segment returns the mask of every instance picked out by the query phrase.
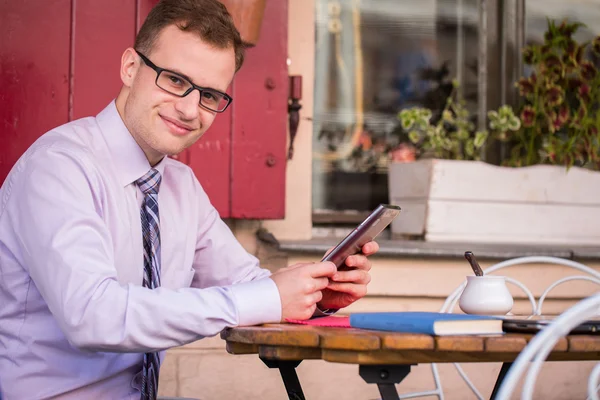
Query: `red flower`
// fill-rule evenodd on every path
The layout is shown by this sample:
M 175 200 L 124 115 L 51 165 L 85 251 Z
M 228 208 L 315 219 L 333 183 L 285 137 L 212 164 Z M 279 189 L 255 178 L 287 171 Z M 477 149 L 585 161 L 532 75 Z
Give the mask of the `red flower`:
M 568 107 L 566 105 L 562 105 L 559 111 L 558 117 L 565 123 L 568 121 L 570 112 Z
M 546 93 L 546 100 L 548 105 L 553 107 L 554 106 L 561 104 L 563 101 L 563 92 L 561 88 L 557 86 L 554 85 L 549 88 Z
M 579 86 L 578 92 L 580 100 L 586 103 L 590 101 L 590 86 L 584 83 Z
M 554 129 L 554 131 L 558 130 L 563 127 L 568 120 L 569 116 L 569 111 L 568 109 L 564 104 L 559 111 L 558 113 L 554 112 L 551 113 L 552 125 Z
M 410 144 L 402 143 L 395 148 L 391 152 L 391 157 L 393 161 L 398 162 L 411 162 L 416 160 L 416 148 Z
M 534 83 L 531 78 L 527 79 L 528 78 L 522 78 L 518 81 L 517 85 L 519 89 L 520 95 L 524 97 L 528 96 L 534 93 Z
M 562 65 L 560 58 L 555 54 L 549 54 L 544 60 L 544 64 L 545 64 L 547 68 L 551 69 L 551 68 L 563 66 Z
M 583 53 L 584 49 L 582 46 L 578 46 L 576 42 L 572 40 L 569 40 L 566 46 L 565 53 L 563 57 L 563 61 L 573 65 L 579 65 L 583 57 Z
M 535 121 L 536 113 L 534 109 L 530 106 L 525 106 L 521 114 L 521 118 L 522 122 L 525 127 L 532 127 Z

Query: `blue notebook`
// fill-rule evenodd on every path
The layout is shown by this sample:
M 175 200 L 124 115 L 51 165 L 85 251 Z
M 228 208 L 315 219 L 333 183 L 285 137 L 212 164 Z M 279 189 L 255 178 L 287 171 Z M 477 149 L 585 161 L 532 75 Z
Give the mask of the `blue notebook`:
M 374 312 L 372 313 L 355 313 L 350 315 L 350 326 L 358 328 L 409 333 L 419 333 L 439 336 L 448 335 L 478 335 L 503 334 L 502 323 L 502 319 L 496 317 L 488 316 L 426 312 Z

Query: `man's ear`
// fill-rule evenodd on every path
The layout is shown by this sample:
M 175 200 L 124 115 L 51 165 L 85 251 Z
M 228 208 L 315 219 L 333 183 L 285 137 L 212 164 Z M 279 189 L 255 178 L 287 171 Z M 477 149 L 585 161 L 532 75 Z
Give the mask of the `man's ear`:
M 122 56 L 121 62 L 120 73 L 123 84 L 127 87 L 131 87 L 132 85 L 140 65 L 141 60 L 133 48 L 127 48 L 124 52 Z

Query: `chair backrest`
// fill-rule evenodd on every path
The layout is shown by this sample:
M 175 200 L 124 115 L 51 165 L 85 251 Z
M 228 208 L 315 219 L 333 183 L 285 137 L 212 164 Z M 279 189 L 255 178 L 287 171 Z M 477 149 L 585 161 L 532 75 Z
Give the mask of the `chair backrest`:
M 600 292 L 581 301 L 563 313 L 550 324 L 537 334 L 533 338 L 519 355 L 511 367 L 498 391 L 496 398 L 498 400 L 510 399 L 513 392 L 523 373 L 529 368 L 522 390 L 522 399 L 528 400 L 532 398 L 535 383 L 544 362 L 558 341 L 563 337 L 569 334 L 571 330 L 584 321 L 600 314 Z M 588 383 L 588 393 L 590 399 L 598 400 L 598 389 L 600 377 L 600 364 L 596 364 L 591 373 Z
M 528 257 L 520 257 L 507 260 L 484 269 L 484 274 L 491 274 L 503 269 L 510 267 L 528 264 L 538 263 L 560 265 L 572 268 L 578 272 L 578 274 L 562 278 L 549 285 L 536 302 L 535 297 L 525 284 L 508 276 L 506 277 L 506 281 L 520 288 L 527 296 L 532 306 L 532 315 L 541 315 L 543 304 L 550 292 L 560 285 L 572 281 L 588 281 L 600 285 L 600 272 L 578 262 L 571 260 L 554 257 L 542 256 L 530 256 Z M 452 312 L 454 309 L 466 284 L 466 280 L 448 297 L 441 309 L 441 312 Z
M 523 283 L 509 276 L 505 277 L 507 282 L 516 286 L 524 292 L 531 304 L 531 315 L 541 315 L 544 302 L 552 290 L 564 283 L 575 281 L 588 281 L 600 285 L 600 272 L 576 261 L 556 257 L 542 256 L 527 256 L 514 258 L 503 261 L 484 269 L 484 274 L 491 274 L 506 268 L 528 264 L 543 264 L 560 265 L 568 267 L 574 270 L 574 274 L 557 280 L 548 286 L 539 297 L 537 300 L 529 288 Z M 431 391 L 416 393 L 403 393 L 401 398 L 410 398 L 430 396 L 437 396 L 440 400 L 444 400 L 443 388 L 436 363 L 431 366 L 436 389 Z M 455 308 L 466 285 L 466 281 L 457 287 L 446 299 L 440 311 L 447 313 L 452 313 Z M 458 363 L 454 363 L 456 370 L 467 385 L 479 400 L 483 400 L 484 398 Z

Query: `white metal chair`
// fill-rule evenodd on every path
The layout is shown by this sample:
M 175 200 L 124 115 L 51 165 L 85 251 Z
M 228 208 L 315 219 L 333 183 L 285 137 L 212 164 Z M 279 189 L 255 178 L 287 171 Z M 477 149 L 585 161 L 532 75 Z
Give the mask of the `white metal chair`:
M 521 399 L 528 400 L 532 399 L 533 390 L 542 365 L 558 341 L 579 324 L 592 317 L 597 317 L 600 313 L 600 292 L 581 301 L 563 313 L 534 337 L 516 359 L 502 383 L 496 397 L 497 400 L 509 399 L 525 370 L 529 367 L 522 390 Z M 588 399 L 599 400 L 598 392 L 600 381 L 600 362 L 592 370 L 588 383 Z
M 530 290 L 522 282 L 507 276 L 506 279 L 507 283 L 513 284 L 519 288 L 525 293 L 531 304 L 532 310 L 531 315 L 541 315 L 543 304 L 550 292 L 558 286 L 564 283 L 577 280 L 582 281 L 588 281 L 600 285 L 600 273 L 585 265 L 571 260 L 556 257 L 540 256 L 530 256 L 526 257 L 519 257 L 503 261 L 485 269 L 483 274 L 490 274 L 509 267 L 520 265 L 536 263 L 550 264 L 566 266 L 576 270 L 574 275 L 562 278 L 553 283 L 544 290 L 537 301 Z M 430 396 L 436 396 L 439 400 L 444 400 L 444 394 L 437 364 L 433 363 L 431 367 L 435 385 L 435 389 L 429 391 L 408 393 L 404 393 L 400 395 L 400 399 L 406 399 Z M 452 313 L 455 308 L 466 285 L 466 280 L 448 296 L 440 311 L 447 313 Z M 471 381 L 458 363 L 454 363 L 455 368 L 466 384 L 479 400 L 484 400 L 484 398 Z M 510 364 L 504 364 L 500 372 L 499 378 L 506 373 Z M 600 369 L 596 374 L 600 377 Z

